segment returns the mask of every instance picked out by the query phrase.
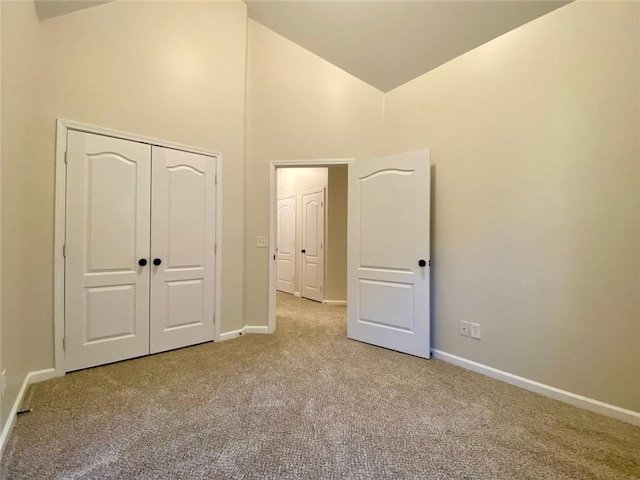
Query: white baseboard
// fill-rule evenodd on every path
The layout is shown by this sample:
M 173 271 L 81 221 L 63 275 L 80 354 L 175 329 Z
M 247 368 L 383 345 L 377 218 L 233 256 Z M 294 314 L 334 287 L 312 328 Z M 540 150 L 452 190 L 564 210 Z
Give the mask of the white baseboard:
M 227 332 L 220 334 L 220 341 L 224 341 L 236 338 L 245 334 L 265 334 L 270 333 L 268 327 L 269 326 L 246 326 L 241 329 Z
M 50 369 L 45 369 L 37 371 L 30 372 L 28 375 L 29 381 L 29 385 L 32 384 L 37 383 L 64 375 L 64 373 L 61 375 L 53 368 L 48 368 Z
M 226 332 L 220 334 L 220 341 L 224 341 L 236 338 L 243 334 L 244 329 L 240 329 L 238 330 L 237 330 Z
M 251 333 L 256 334 L 266 334 L 270 333 L 268 330 L 268 326 L 246 326 L 244 327 L 244 331 L 243 333 L 247 334 Z
M 55 369 L 51 368 L 27 373 L 13 405 L 11 409 L 6 423 L 0 435 L 0 457 L 1 457 L 16 420 L 18 410 L 24 398 L 26 392 L 29 385 L 35 383 L 53 378 L 57 376 Z
M 347 301 L 345 300 L 324 300 L 324 303 L 328 305 L 341 306 L 345 306 L 347 305 Z
M 504 382 L 572 405 L 581 408 L 603 415 L 636 425 L 640 425 L 640 413 L 619 407 L 563 390 L 522 377 L 444 352 L 431 348 L 433 358 L 441 360 Z

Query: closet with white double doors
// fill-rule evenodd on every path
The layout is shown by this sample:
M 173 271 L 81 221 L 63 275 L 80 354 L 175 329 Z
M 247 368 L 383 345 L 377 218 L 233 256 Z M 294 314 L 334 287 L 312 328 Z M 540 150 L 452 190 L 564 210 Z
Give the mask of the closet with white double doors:
M 64 315 L 65 371 L 71 371 L 214 340 L 216 234 L 216 157 L 80 131 L 67 130 Z

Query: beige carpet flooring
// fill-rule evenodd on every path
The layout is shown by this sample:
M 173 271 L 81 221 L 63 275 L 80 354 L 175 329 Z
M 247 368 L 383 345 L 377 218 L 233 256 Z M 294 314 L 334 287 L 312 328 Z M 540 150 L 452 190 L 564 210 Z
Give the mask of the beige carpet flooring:
M 249 335 L 230 341 L 202 345 L 74 373 L 30 387 L 23 405 L 34 410 L 18 418 L 2 459 L 0 472 L 2 479 L 379 479 L 640 479 L 640 428 L 577 409 L 436 360 L 424 360 L 346 339 L 345 307 L 329 307 L 279 293 L 278 298 L 278 332 L 274 335 Z

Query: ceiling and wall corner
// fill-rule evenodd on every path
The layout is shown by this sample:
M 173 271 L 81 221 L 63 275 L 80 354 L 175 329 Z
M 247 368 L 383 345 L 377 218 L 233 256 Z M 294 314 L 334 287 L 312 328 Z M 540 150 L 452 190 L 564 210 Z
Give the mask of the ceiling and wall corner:
M 74 12 L 80 10 L 108 3 L 115 0 L 34 0 L 39 21 L 46 20 L 52 18 Z
M 447 62 L 452 59 L 526 23 L 569 3 L 568 1 L 368 1 L 289 1 L 247 0 L 249 17 L 254 20 L 380 90 L 386 92 Z
M 263 0 L 245 0 L 250 18 L 382 91 L 387 92 L 505 33 L 567 4 L 573 0 L 530 0 L 508 1 L 492 0 L 470 1 L 416 1 L 394 0 L 381 1 Z M 116 0 L 34 0 L 40 21 L 111 2 Z

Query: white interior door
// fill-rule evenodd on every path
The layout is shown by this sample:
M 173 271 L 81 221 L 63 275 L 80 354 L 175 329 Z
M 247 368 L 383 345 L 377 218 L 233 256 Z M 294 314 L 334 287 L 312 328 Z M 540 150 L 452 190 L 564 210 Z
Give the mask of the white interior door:
M 67 153 L 67 184 L 65 298 L 65 323 L 66 369 L 70 371 L 149 354 L 149 264 L 138 265 L 149 261 L 150 181 L 151 147 L 145 144 L 69 130 Z
M 295 292 L 295 195 L 280 198 L 277 202 L 277 262 L 276 266 L 277 278 L 277 290 L 291 294 Z
M 324 265 L 324 189 L 302 195 L 302 254 L 301 297 L 323 302 Z
M 215 270 L 215 188 L 216 159 L 212 157 L 154 146 L 152 151 L 153 161 L 152 177 L 153 184 L 151 230 L 152 234 L 151 255 L 151 311 L 150 352 L 153 353 L 214 340 Z
M 429 279 L 430 237 L 430 177 L 429 150 L 422 150 L 372 160 L 357 162 L 349 167 L 348 201 L 348 337 L 357 340 L 426 358 L 430 356 Z

